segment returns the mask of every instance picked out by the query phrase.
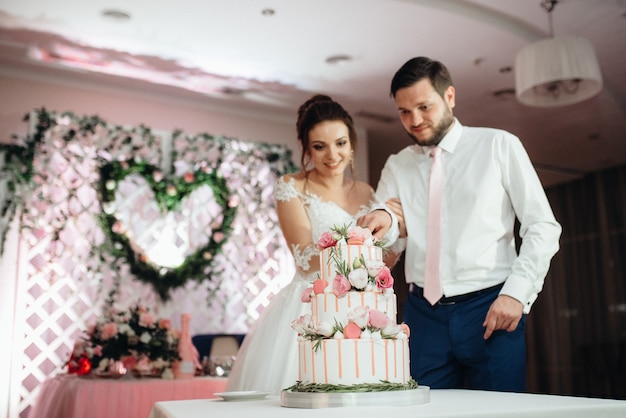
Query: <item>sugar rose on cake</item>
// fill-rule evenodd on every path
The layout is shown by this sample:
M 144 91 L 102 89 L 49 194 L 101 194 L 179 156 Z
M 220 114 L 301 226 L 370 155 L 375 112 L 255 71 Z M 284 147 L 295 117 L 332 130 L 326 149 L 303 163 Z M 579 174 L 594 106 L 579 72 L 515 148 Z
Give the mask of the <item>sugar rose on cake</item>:
M 304 392 L 401 390 L 417 388 L 417 383 L 410 377 L 408 341 L 409 330 L 407 326 L 396 322 L 397 304 L 391 271 L 383 262 L 384 243 L 376 239 L 368 229 L 349 225 L 335 226 L 321 235 L 317 244 L 320 254 L 320 276 L 301 295 L 302 302 L 310 304 L 310 312 L 294 320 L 291 325 L 298 335 L 299 374 L 297 383 L 286 390 Z

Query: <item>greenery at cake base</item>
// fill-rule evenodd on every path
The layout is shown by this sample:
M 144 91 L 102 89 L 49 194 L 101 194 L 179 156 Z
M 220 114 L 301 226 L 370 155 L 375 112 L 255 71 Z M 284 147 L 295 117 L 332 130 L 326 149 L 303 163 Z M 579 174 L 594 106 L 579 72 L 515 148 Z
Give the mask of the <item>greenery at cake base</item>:
M 380 383 L 366 383 L 351 385 L 337 385 L 331 384 L 309 383 L 305 384 L 299 381 L 294 385 L 285 389 L 286 391 L 297 392 L 324 393 L 333 393 L 376 392 L 394 391 L 416 389 L 418 388 L 418 384 L 412 377 L 406 384 L 396 383 L 392 383 L 388 381 L 381 380 Z

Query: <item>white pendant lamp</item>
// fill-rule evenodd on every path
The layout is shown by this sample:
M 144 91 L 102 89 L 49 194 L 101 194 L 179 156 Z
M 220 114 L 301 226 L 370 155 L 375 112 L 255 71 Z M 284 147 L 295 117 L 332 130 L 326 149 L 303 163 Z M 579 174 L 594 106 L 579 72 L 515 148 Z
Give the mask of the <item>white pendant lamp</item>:
M 519 51 L 516 57 L 515 64 L 516 94 L 519 101 L 526 105 L 536 107 L 555 107 L 573 104 L 586 100 L 598 94 L 602 89 L 602 78 L 599 65 L 592 45 L 587 39 L 575 36 L 560 36 L 550 38 L 528 45 Z M 550 35 L 552 35 L 551 12 L 557 1 L 542 1 L 541 6 L 548 11 L 550 23 Z

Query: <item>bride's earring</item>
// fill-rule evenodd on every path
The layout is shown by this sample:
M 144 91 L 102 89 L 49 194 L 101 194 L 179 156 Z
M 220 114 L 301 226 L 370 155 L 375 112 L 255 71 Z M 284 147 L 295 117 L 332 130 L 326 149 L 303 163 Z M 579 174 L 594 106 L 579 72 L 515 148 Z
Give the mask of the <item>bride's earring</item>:
M 351 150 L 351 154 L 350 161 L 351 170 L 353 170 L 354 172 L 355 167 L 354 152 L 355 151 Z

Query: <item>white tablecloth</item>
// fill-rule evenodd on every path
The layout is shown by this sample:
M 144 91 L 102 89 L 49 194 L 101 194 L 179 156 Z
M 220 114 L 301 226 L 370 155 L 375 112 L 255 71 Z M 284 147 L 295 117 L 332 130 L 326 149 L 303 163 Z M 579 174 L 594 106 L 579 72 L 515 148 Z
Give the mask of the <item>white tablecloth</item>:
M 301 409 L 280 407 L 280 398 L 274 397 L 259 401 L 243 401 L 201 400 L 156 402 L 150 414 L 150 418 L 233 418 L 237 417 L 276 418 L 285 417 L 304 418 L 308 417 L 341 418 L 355 417 L 364 418 L 467 417 L 525 417 L 566 418 L 583 417 L 622 418 L 626 417 L 626 401 L 592 398 L 478 391 L 462 390 L 431 390 L 429 403 L 411 406 L 349 407 L 342 407 L 319 409 Z

